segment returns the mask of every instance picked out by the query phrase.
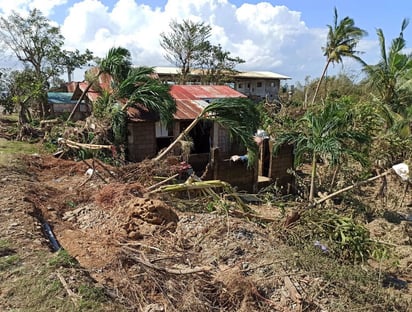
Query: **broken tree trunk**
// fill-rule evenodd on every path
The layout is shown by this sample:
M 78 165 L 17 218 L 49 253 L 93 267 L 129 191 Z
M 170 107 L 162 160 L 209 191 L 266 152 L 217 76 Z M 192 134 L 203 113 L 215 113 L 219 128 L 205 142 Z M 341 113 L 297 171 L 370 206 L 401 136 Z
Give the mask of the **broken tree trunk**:
M 96 76 L 91 82 L 90 80 L 86 88 L 82 93 L 80 97 L 76 103 L 69 116 L 66 122 L 70 121 L 76 110 L 85 97 L 87 93 L 90 89 L 95 81 L 98 81 L 99 78 L 102 73 L 100 70 L 99 71 Z
M 335 196 L 351 189 L 357 186 L 370 182 L 387 175 L 388 174 L 392 171 L 392 168 L 376 176 L 372 177 L 368 179 L 354 184 L 350 186 L 346 187 L 331 194 L 327 196 L 322 198 L 319 200 L 314 202 L 314 206 L 315 206 Z
M 204 111 L 202 111 L 197 118 L 193 120 L 191 124 L 172 142 L 169 146 L 156 157 L 155 156 L 154 161 L 159 161 L 163 159 L 174 147 L 177 143 L 181 141 L 185 136 L 189 134 L 189 133 L 196 125 L 202 118 L 204 114 Z

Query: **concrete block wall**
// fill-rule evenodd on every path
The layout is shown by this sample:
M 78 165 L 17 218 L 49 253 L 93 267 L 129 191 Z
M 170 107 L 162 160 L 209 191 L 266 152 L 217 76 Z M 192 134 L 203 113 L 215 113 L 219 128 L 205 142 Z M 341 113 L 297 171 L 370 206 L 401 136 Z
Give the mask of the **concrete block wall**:
M 135 122 L 133 123 L 128 123 L 128 160 L 136 162 L 144 160 L 144 159 L 154 157 L 156 154 L 156 149 L 155 122 Z
M 287 171 L 294 168 L 294 161 L 293 146 L 287 145 L 283 145 L 280 149 L 277 154 L 273 154 L 270 163 L 269 172 L 269 176 L 273 182 L 277 182 L 277 185 L 282 186 L 286 190 L 289 184 L 293 189 L 294 180 L 294 176 L 287 172 Z M 270 147 L 272 151 L 273 150 L 272 143 Z
M 220 151 L 217 147 L 211 150 L 211 157 L 207 169 L 205 173 L 202 177 L 203 180 L 220 180 L 228 183 L 232 186 L 237 188 L 239 191 L 256 192 L 257 188 L 257 166 L 253 167 L 248 167 L 246 162 L 242 162 L 240 161 L 234 162 L 221 157 L 220 155 Z

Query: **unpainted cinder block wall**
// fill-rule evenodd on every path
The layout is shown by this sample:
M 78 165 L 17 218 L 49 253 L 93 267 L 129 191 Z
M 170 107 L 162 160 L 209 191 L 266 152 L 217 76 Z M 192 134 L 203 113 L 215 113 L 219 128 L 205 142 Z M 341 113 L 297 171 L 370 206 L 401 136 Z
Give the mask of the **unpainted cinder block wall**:
M 127 155 L 129 161 L 138 162 L 148 158 L 154 157 L 156 154 L 156 149 L 155 122 L 134 122 L 132 123 L 128 123 L 128 150 Z
M 270 163 L 269 172 L 269 176 L 274 183 L 275 181 L 278 186 L 282 187 L 284 192 L 293 191 L 294 187 L 294 178 L 292 174 L 288 173 L 288 169 L 294 169 L 294 159 L 293 146 L 289 145 L 283 145 L 276 154 L 273 154 Z M 270 146 L 270 150 L 273 151 L 273 145 L 271 142 Z
M 207 169 L 205 173 L 202 177 L 203 180 L 220 180 L 228 183 L 239 190 L 250 192 L 252 193 L 257 191 L 257 166 L 251 167 L 253 166 L 248 167 L 247 162 L 243 162 L 239 161 L 234 162 L 224 158 L 220 157 L 220 151 L 217 147 L 211 150 L 211 157 Z

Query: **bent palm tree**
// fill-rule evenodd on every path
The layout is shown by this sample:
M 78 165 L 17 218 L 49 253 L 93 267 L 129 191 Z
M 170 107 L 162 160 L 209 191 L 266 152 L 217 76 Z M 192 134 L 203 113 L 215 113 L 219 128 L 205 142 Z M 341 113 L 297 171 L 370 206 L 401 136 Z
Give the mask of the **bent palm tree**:
M 83 100 L 85 96 L 95 82 L 99 80 L 99 78 L 103 73 L 107 73 L 111 75 L 114 81 L 117 82 L 124 80 L 131 68 L 131 56 L 130 52 L 126 49 L 122 47 L 112 47 L 108 52 L 105 58 L 101 59 L 98 63 L 98 72 L 89 83 L 86 88 L 82 93 L 71 112 L 67 120 L 69 122 L 77 108 Z
M 377 33 L 379 41 L 381 57 L 380 61 L 375 65 L 369 65 L 363 62 L 363 71 L 367 74 L 372 86 L 375 88 L 379 95 L 379 98 L 384 105 L 388 105 L 393 111 L 399 114 L 403 114 L 408 104 L 408 100 L 403 98 L 406 89 L 410 88 L 412 64 L 412 55 L 403 53 L 406 43 L 403 34 L 409 22 L 407 19 L 403 19 L 401 26 L 401 30 L 399 36 L 393 39 L 391 44 L 387 50 L 385 39 L 382 29 L 378 29 Z
M 126 140 L 126 123 L 127 115 L 126 111 L 128 107 L 136 107 L 140 105 L 157 114 L 163 124 L 170 125 L 173 120 L 174 114 L 176 110 L 176 104 L 169 92 L 170 86 L 162 83 L 159 79 L 153 79 L 154 69 L 150 67 L 138 67 L 130 70 L 125 78 L 117 84 L 113 83 L 112 101 L 116 103 L 120 101 L 127 101 L 124 105 L 113 109 L 113 121 L 112 119 L 113 130 L 117 129 L 118 135 L 115 134 L 117 144 L 123 144 Z
M 125 79 L 119 83 L 115 89 L 115 97 L 118 99 L 126 99 L 126 103 L 122 109 L 124 110 L 131 106 L 138 104 L 142 105 L 151 111 L 156 112 L 159 116 L 161 121 L 166 125 L 170 124 L 173 119 L 173 115 L 176 110 L 176 104 L 169 92 L 170 86 L 161 82 L 159 79 L 153 79 L 154 69 L 150 67 L 140 67 L 131 69 Z
M 333 26 L 328 25 L 328 31 L 326 47 L 322 48 L 326 57 L 326 63 L 320 78 L 317 84 L 312 101 L 312 105 L 313 105 L 317 96 L 321 84 L 325 76 L 330 63 L 338 63 L 342 62 L 342 57 L 349 57 L 359 61 L 361 61 L 359 57 L 355 54 L 359 53 L 355 49 L 360 39 L 367 34 L 364 30 L 355 26 L 354 20 L 352 18 L 346 17 L 338 23 L 338 15 L 336 7 L 334 10 L 334 21 Z

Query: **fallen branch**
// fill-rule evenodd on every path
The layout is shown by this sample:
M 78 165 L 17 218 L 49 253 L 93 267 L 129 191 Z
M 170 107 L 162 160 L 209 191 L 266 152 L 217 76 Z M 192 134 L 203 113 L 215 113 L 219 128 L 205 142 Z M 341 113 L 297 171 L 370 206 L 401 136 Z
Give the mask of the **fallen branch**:
M 390 169 L 378 175 L 368 179 L 354 184 L 350 186 L 346 187 L 331 194 L 327 196 L 322 198 L 319 200 L 314 202 L 313 206 L 315 206 L 335 196 L 351 189 L 357 186 L 362 185 L 375 180 L 389 174 L 392 170 L 393 169 Z
M 149 191 L 153 190 L 162 185 L 172 180 L 178 176 L 180 175 L 178 174 L 176 174 L 172 176 L 167 178 L 166 179 L 155 184 L 147 188 L 148 192 Z
M 89 149 L 93 150 L 108 149 L 112 150 L 113 149 L 113 145 L 103 145 L 93 144 L 79 143 L 71 140 L 60 138 L 58 141 L 59 144 L 65 145 L 72 148 L 77 149 Z
M 285 276 L 284 279 L 285 288 L 288 290 L 290 298 L 296 303 L 296 304 L 301 305 L 303 299 L 302 296 L 295 286 L 291 280 L 289 276 Z
M 91 177 L 95 174 L 105 183 L 107 184 L 108 183 L 104 178 L 103 176 L 99 174 L 95 168 L 94 161 L 95 163 L 94 157 L 92 160 L 92 165 L 89 164 L 86 160 L 82 159 L 82 162 L 86 164 L 91 170 L 92 168 L 92 173 L 90 177 Z
M 78 303 L 78 299 L 81 297 L 75 293 L 71 290 L 63 276 L 59 273 L 57 273 L 57 277 L 58 277 L 62 285 L 65 289 L 68 295 L 74 303 L 76 306 Z
M 239 211 L 240 210 L 229 210 L 228 212 L 230 216 L 245 218 L 256 220 L 261 222 L 270 223 L 276 222 L 277 220 L 272 218 L 260 216 L 252 213 Z
M 138 256 L 129 252 L 126 252 L 127 255 L 137 262 L 149 268 L 159 271 L 171 274 L 179 275 L 192 274 L 199 273 L 208 272 L 212 269 L 211 268 L 206 266 L 202 267 L 179 269 L 168 268 L 162 267 L 155 265 L 147 260 L 145 260 Z
M 150 193 L 154 193 L 161 192 L 159 193 L 170 192 L 174 192 L 192 190 L 208 189 L 213 188 L 218 188 L 220 187 L 225 188 L 229 187 L 229 184 L 225 182 L 218 180 L 209 180 L 207 181 L 196 181 L 192 182 L 192 181 L 179 184 L 170 185 L 162 186 L 157 189 L 150 192 Z
M 94 160 L 109 174 L 112 178 L 116 179 L 116 177 L 105 165 L 104 163 L 97 158 Z
M 132 252 L 136 252 L 136 249 L 134 248 L 129 247 L 129 246 L 142 247 L 154 250 L 160 252 L 164 253 L 164 251 L 156 247 L 150 246 L 142 243 L 136 242 L 129 242 L 125 243 L 119 242 L 117 243 L 124 248 L 129 250 Z

